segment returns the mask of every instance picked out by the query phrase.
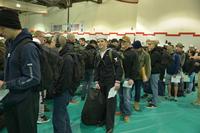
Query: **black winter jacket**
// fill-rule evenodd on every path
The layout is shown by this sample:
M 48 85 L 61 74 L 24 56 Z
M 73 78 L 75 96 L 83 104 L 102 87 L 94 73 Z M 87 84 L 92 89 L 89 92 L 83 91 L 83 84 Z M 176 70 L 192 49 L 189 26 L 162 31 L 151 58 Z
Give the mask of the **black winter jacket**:
M 54 88 L 55 90 L 55 92 L 58 96 L 58 94 L 62 94 L 67 89 L 69 90 L 71 88 L 72 84 L 73 80 L 72 82 L 73 72 L 73 58 L 69 55 L 65 54 L 72 51 L 71 46 L 71 45 L 66 44 L 61 50 L 59 53 L 60 56 L 63 57 L 63 64 L 57 67 L 61 67 L 59 69 L 61 70 L 60 75 L 57 81 L 56 82 L 55 88 Z
M 132 79 L 133 81 L 138 74 L 139 76 L 139 62 L 137 53 L 131 48 L 126 49 L 123 53 L 124 58 L 123 61 L 123 65 L 125 73 L 125 78 Z
M 32 93 L 34 88 L 38 87 L 39 84 L 41 79 L 40 64 L 39 50 L 38 50 L 37 46 L 33 43 L 29 43 L 21 47 L 21 49 L 17 50 L 16 49 L 17 45 L 19 45 L 23 40 L 28 38 L 32 40 L 32 35 L 25 29 L 23 29 L 21 33 L 13 40 L 7 40 L 6 43 L 7 48 L 6 51 L 6 56 L 4 74 L 0 76 L 2 81 L 3 79 L 6 83 L 7 87 L 10 91 L 8 96 L 7 94 L 7 100 L 13 103 L 17 103 L 21 101 L 27 97 L 28 95 Z M 4 79 L 1 78 L 4 77 Z
M 101 83 L 108 84 L 106 83 L 110 84 L 115 82 L 115 80 L 121 81 L 123 73 L 122 63 L 121 59 L 119 55 L 116 51 L 109 49 L 108 48 L 104 55 L 102 59 L 99 52 L 97 55 L 95 61 L 95 68 L 94 81 L 99 81 Z M 111 50 L 113 59 L 110 59 L 109 55 L 109 51 Z
M 152 71 L 151 69 L 151 74 L 160 74 L 161 72 L 161 59 L 162 61 L 161 56 L 162 56 L 159 48 L 157 47 L 156 47 L 151 51 L 150 50 L 151 64 Z

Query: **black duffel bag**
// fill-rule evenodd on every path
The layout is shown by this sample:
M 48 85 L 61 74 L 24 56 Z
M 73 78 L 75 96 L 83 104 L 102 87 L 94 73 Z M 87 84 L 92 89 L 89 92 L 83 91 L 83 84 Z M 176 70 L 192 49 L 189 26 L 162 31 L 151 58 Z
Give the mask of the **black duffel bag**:
M 81 119 L 83 124 L 88 125 L 95 125 L 99 126 L 104 125 L 105 119 L 106 102 L 106 98 L 105 97 L 100 90 L 97 90 L 92 88 L 92 89 L 89 90 L 89 93 L 86 99 L 86 101 L 83 108 L 81 115 Z

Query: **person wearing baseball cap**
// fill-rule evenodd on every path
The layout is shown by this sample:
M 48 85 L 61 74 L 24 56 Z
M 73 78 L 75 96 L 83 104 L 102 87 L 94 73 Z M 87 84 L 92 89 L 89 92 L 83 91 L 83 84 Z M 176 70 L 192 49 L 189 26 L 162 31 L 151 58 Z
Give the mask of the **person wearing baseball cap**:
M 140 104 L 139 106 L 140 98 L 141 90 L 143 82 L 147 82 L 149 79 L 151 72 L 151 61 L 150 56 L 142 47 L 141 41 L 137 40 L 132 44 L 133 46 L 133 47 L 136 51 L 138 55 L 139 62 L 138 66 L 139 64 L 139 69 L 140 73 L 136 76 L 134 81 L 135 85 L 135 92 L 134 109 L 137 111 L 141 110 L 140 109 Z
M 1 101 L 5 110 L 5 121 L 8 133 L 37 133 L 37 120 L 39 104 L 39 92 L 33 91 L 40 83 L 41 77 L 40 66 L 39 51 L 35 44 L 32 41 L 32 36 L 26 29 L 22 29 L 20 21 L 17 12 L 13 10 L 4 8 L 0 10 L 0 35 L 6 39 L 7 52 L 6 59 L 4 74 L 0 75 L 0 89 L 4 88 L 9 90 L 9 93 L 5 96 L 3 100 Z
M 183 67 L 183 64 L 184 66 L 186 56 L 183 49 L 184 47 L 184 45 L 183 44 L 179 42 L 179 43 L 176 44 L 176 52 L 180 55 L 181 63 L 181 67 Z

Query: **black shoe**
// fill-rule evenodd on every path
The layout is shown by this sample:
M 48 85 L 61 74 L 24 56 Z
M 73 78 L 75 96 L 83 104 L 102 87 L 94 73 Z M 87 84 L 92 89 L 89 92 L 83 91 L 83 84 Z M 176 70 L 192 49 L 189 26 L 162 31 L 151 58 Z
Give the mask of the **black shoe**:
M 147 108 L 151 108 L 152 109 L 157 107 L 157 106 L 151 103 L 147 106 Z
M 152 99 L 147 99 L 148 104 L 149 103 L 152 103 Z
M 106 133 L 113 133 L 113 129 L 111 128 L 112 129 L 108 129 L 107 128 Z

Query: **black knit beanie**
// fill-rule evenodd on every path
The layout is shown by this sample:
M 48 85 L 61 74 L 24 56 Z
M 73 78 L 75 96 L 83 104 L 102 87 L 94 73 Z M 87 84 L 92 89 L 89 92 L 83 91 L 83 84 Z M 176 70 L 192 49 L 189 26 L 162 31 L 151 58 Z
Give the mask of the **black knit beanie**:
M 19 20 L 18 13 L 16 11 L 8 9 L 0 9 L 0 26 L 2 26 L 13 29 L 21 29 L 21 24 Z

